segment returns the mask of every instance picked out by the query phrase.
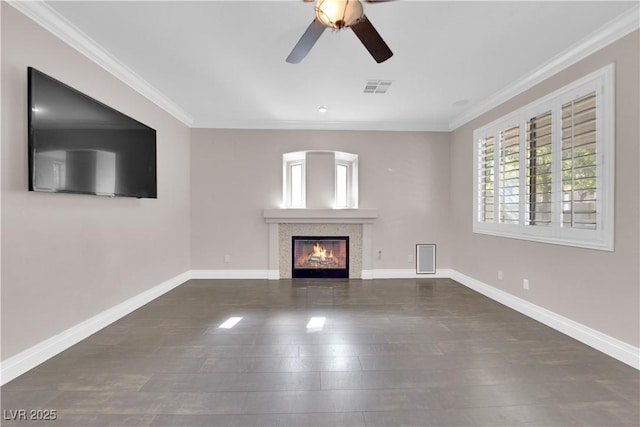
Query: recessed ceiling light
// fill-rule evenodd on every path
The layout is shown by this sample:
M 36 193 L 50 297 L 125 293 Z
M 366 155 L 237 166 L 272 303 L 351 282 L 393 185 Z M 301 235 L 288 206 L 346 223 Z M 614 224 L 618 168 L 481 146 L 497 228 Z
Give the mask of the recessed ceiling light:
M 469 100 L 467 99 L 462 99 L 457 101 L 452 104 L 453 107 L 460 107 L 468 104 L 469 102 Z
M 326 113 L 328 111 L 328 107 L 323 105 L 321 105 L 317 107 L 319 112 L 322 113 Z

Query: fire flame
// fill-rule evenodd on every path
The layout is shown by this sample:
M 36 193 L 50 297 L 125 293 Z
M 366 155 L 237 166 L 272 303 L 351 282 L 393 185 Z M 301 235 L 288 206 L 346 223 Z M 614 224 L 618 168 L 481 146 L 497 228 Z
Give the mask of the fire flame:
M 338 257 L 334 256 L 332 249 L 325 248 L 320 242 L 317 241 L 308 251 L 297 258 L 295 264 L 296 267 L 302 267 L 311 266 L 314 268 L 333 268 L 340 265 Z
M 313 251 L 310 257 L 316 257 L 320 259 L 320 261 L 324 262 L 328 259 L 332 259 L 333 257 L 332 251 L 328 251 L 317 242 L 316 242 L 313 248 Z

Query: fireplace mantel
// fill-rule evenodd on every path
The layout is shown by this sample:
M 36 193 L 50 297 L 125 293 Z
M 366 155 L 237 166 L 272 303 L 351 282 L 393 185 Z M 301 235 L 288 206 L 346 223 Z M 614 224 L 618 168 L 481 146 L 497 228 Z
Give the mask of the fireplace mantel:
M 288 209 L 266 208 L 263 214 L 266 223 L 316 223 L 371 224 L 378 218 L 378 209 L 324 209 L 320 208 L 298 209 Z
M 269 279 L 289 278 L 284 274 L 289 274 L 291 267 L 291 256 L 286 242 L 290 242 L 291 236 L 280 236 L 280 228 L 285 233 L 300 235 L 315 235 L 314 231 L 320 231 L 320 235 L 339 235 L 350 236 L 350 245 L 354 246 L 350 251 L 349 278 L 370 278 L 365 276 L 365 272 L 371 270 L 373 259 L 373 248 L 372 233 L 373 225 L 378 216 L 378 209 L 332 209 L 328 208 L 288 209 L 266 208 L 263 213 L 264 218 L 269 227 Z M 296 233 L 291 232 L 296 229 Z

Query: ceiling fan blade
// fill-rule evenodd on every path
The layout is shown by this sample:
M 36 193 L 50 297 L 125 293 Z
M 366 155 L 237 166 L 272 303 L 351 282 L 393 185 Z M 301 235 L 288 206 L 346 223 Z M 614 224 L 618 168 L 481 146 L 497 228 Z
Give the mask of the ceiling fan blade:
M 318 19 L 314 19 L 295 46 L 289 56 L 287 57 L 286 62 L 294 64 L 300 63 L 306 56 L 326 28 Z
M 393 53 L 377 31 L 373 26 L 366 16 L 363 16 L 362 20 L 351 27 L 353 31 L 373 57 L 377 63 L 383 62 L 393 56 Z

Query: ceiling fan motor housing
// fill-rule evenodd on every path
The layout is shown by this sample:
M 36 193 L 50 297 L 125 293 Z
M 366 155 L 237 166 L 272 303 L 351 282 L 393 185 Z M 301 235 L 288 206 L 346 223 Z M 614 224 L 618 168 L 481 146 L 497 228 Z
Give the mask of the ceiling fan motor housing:
M 330 28 L 337 29 L 347 28 L 357 23 L 362 19 L 364 15 L 362 3 L 358 0 L 318 0 L 315 9 L 317 19 L 324 25 Z
M 315 8 L 315 17 L 295 46 L 285 61 L 294 64 L 300 63 L 306 56 L 327 27 L 338 30 L 345 28 L 351 28 L 357 37 L 362 43 L 377 63 L 382 63 L 394 55 L 368 18 L 364 15 L 363 6 L 360 0 L 317 0 Z M 303 0 L 308 3 L 314 0 Z M 374 0 L 366 0 L 371 2 Z

